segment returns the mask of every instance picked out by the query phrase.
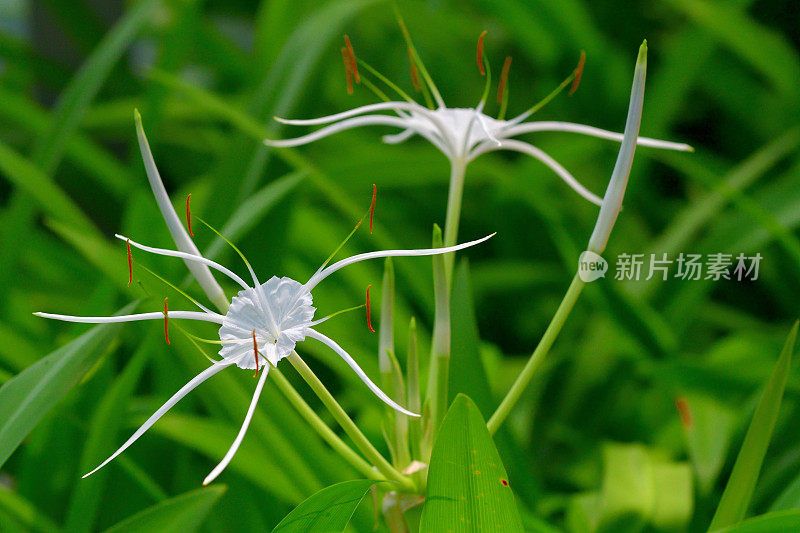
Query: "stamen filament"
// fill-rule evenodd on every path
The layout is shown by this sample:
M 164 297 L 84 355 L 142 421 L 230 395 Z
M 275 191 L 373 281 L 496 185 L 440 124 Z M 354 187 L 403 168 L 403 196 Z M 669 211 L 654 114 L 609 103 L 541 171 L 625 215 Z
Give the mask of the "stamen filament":
M 371 307 L 370 292 L 371 284 L 367 286 L 366 295 L 366 315 L 367 325 L 370 332 L 375 333 L 375 331 L 371 323 Z
M 191 223 L 191 216 L 190 203 L 191 193 L 189 193 L 186 200 L 186 213 L 187 225 L 188 231 L 191 237 L 194 237 L 192 230 Z
M 575 70 L 568 76 L 553 91 L 540 101 L 523 113 L 511 121 L 513 123 L 519 123 L 523 121 L 546 105 L 570 84 L 579 74 L 582 74 L 583 66 L 582 66 L 585 59 L 585 54 L 583 51 L 579 60 L 579 63 Z
M 374 76 L 393 90 L 403 99 L 410 103 L 414 103 L 414 100 L 398 86 L 381 73 L 376 69 L 361 59 L 356 57 L 357 64 L 358 63 Z
M 168 328 L 168 319 L 169 321 L 168 312 L 168 299 L 166 296 L 164 299 L 164 329 L 165 337 L 167 345 L 171 344 L 170 342 Z
M 583 72 L 585 61 L 585 51 L 582 50 L 580 56 L 579 62 L 574 72 L 574 77 L 571 88 L 568 93 L 570 95 L 574 94 L 578 88 L 580 83 Z
M 201 304 L 195 299 L 179 288 L 144 265 L 140 265 L 140 267 L 163 283 L 171 288 L 183 296 L 204 311 L 208 313 L 213 313 L 209 309 Z
M 369 209 L 370 235 L 373 231 L 373 223 L 375 207 L 376 205 L 377 189 L 375 184 L 373 184 L 373 193 L 371 203 Z
M 130 245 L 130 239 L 126 239 L 127 256 L 129 271 L 129 280 L 126 286 L 130 286 L 132 282 L 132 257 Z
M 439 108 L 445 108 L 446 106 L 439 92 L 416 50 L 408 30 L 396 4 L 393 4 L 395 14 L 405 39 L 414 63 L 418 66 L 419 70 Z
M 337 311 L 322 318 L 312 322 L 311 325 L 313 327 L 322 323 L 334 317 L 344 313 L 360 309 L 365 307 L 365 304 L 360 304 L 360 305 L 352 307 Z

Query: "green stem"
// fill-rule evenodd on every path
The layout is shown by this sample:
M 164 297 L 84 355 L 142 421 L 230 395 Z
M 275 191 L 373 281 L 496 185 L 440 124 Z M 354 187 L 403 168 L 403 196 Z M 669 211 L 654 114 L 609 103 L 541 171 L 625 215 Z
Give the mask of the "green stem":
M 455 159 L 452 163 L 445 224 L 444 231 L 444 238 L 443 243 L 445 247 L 456 245 L 457 243 L 459 223 L 460 219 L 465 173 L 467 162 L 462 159 Z M 445 255 L 445 275 L 449 287 L 452 277 L 452 273 L 455 256 L 453 252 Z
M 356 425 L 319 379 L 294 350 L 288 358 L 290 362 L 311 388 L 362 453 L 387 479 L 398 482 L 404 489 L 415 492 L 416 488 L 411 479 L 397 471 L 377 450 Z
M 327 425 L 306 402 L 277 368 L 271 368 L 271 378 L 290 403 L 296 408 L 298 412 L 306 421 L 332 448 L 358 471 L 369 479 L 380 480 L 384 479 L 372 466 L 356 453 L 330 429 Z
M 507 417 L 540 366 L 561 330 L 566 320 L 574 306 L 585 284 L 576 273 L 562 301 L 541 340 L 520 374 L 487 424 L 490 434 L 494 434 Z

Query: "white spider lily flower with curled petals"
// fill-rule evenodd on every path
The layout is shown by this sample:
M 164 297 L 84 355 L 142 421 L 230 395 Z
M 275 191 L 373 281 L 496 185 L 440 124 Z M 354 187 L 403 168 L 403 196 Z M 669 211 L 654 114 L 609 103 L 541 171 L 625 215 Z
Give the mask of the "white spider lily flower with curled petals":
M 204 480 L 204 485 L 214 480 L 230 462 L 241 444 L 252 418 L 270 367 L 293 354 L 297 343 L 312 338 L 328 346 L 343 359 L 374 394 L 393 409 L 410 416 L 420 416 L 397 404 L 380 389 L 341 346 L 315 328 L 330 317 L 314 320 L 316 310 L 313 306 L 312 290 L 322 281 L 340 269 L 357 262 L 378 258 L 406 256 L 428 256 L 452 252 L 474 246 L 490 238 L 494 235 L 455 246 L 431 249 L 387 250 L 362 253 L 319 268 L 307 282 L 301 283 L 288 277 L 273 276 L 263 283 L 242 255 L 252 280 L 252 285 L 226 267 L 202 256 L 192 242 L 190 251 L 162 249 L 141 244 L 121 235 L 115 236 L 128 244 L 130 266 L 130 246 L 157 255 L 179 258 L 193 266 L 192 272 L 202 272 L 203 286 L 209 296 L 219 294 L 214 287 L 219 287 L 208 269 L 212 269 L 226 276 L 241 288 L 236 296 L 219 307 L 225 311 L 218 313 L 190 298 L 200 311 L 169 311 L 165 304 L 164 311 L 106 317 L 76 316 L 38 312 L 33 314 L 44 318 L 81 323 L 113 323 L 164 319 L 166 335 L 168 319 L 201 321 L 219 325 L 219 345 L 221 358 L 192 379 L 170 398 L 115 452 L 95 469 L 82 477 L 87 477 L 107 464 L 129 447 L 181 399 L 202 383 L 224 369 L 232 366 L 261 373 L 242 426 L 227 454 Z M 188 247 L 192 240 L 180 224 L 159 177 L 137 115 L 140 146 L 152 187 L 175 239 Z M 178 222 L 176 227 L 169 222 Z
M 343 49 L 348 77 L 360 65 L 397 92 L 405 101 L 386 101 L 319 118 L 303 120 L 276 118 L 281 123 L 298 126 L 328 125 L 318 130 L 300 137 L 282 140 L 266 139 L 264 144 L 275 147 L 293 147 L 307 144 L 345 130 L 366 126 L 387 126 L 399 128 L 400 133 L 383 136 L 383 141 L 390 144 L 402 143 L 415 135 L 425 138 L 446 155 L 454 167 L 463 167 L 481 155 L 498 150 L 509 150 L 524 153 L 544 163 L 580 195 L 591 202 L 600 206 L 602 199 L 587 189 L 568 171 L 543 150 L 527 142 L 517 139 L 520 135 L 537 132 L 571 132 L 621 142 L 623 134 L 581 124 L 556 121 L 525 121 L 572 82 L 574 91 L 581 76 L 585 57 L 582 53 L 578 68 L 547 97 L 518 116 L 508 120 L 504 118 L 508 96 L 507 85 L 510 58 L 506 59 L 499 84 L 497 100 L 500 108 L 497 118 L 486 115 L 485 110 L 491 79 L 489 64 L 483 53 L 483 32 L 478 41 L 478 63 L 482 74 L 488 74 L 484 94 L 475 108 L 455 108 L 447 107 L 411 44 L 412 68 L 419 69 L 430 93 L 436 99 L 436 109 L 420 105 L 373 68 L 355 56 L 350 46 Z M 641 146 L 682 151 L 693 151 L 692 147 L 686 144 L 639 137 L 636 143 Z M 357 78 L 365 81 L 372 90 L 376 89 L 362 71 Z M 385 98 L 385 94 L 377 89 L 379 97 Z

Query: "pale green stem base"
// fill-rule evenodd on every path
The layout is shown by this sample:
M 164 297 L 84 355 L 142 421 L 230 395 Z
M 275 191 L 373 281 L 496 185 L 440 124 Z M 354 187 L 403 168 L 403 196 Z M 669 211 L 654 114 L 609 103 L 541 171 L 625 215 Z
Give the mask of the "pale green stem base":
M 271 368 L 271 378 L 290 403 L 296 408 L 299 413 L 306 421 L 332 448 L 358 471 L 366 477 L 370 479 L 380 480 L 385 479 L 371 465 L 355 452 L 330 429 L 327 425 L 306 402 L 282 374 L 275 368 Z
M 523 370 L 507 393 L 500 405 L 491 417 L 487 424 L 490 434 L 494 434 L 507 417 L 540 366 L 561 330 L 566 320 L 574 306 L 585 284 L 576 273 L 563 299 L 537 347 L 526 364 Z
M 404 490 L 415 491 L 416 487 L 411 479 L 397 471 L 378 451 L 360 430 L 319 379 L 295 351 L 287 358 L 320 399 L 338 423 L 345 431 L 365 457 L 389 480 L 398 482 Z

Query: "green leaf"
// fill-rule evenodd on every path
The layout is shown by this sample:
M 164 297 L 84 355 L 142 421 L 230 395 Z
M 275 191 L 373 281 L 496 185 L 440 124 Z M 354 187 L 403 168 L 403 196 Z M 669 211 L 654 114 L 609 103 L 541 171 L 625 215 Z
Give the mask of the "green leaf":
M 226 491 L 226 487 L 222 485 L 218 485 L 189 492 L 157 504 L 130 517 L 106 530 L 106 533 L 122 533 L 129 532 L 133 533 L 150 532 L 166 533 L 170 532 L 181 533 L 186 533 L 197 530 L 213 506 Z
M 508 484 L 508 477 L 482 416 L 472 400 L 461 393 L 454 401 L 443 422 L 434 446 L 429 469 L 427 497 L 422 516 L 420 532 L 523 531 L 521 519 L 517 509 L 513 491 Z
M 452 398 L 459 393 L 469 393 L 484 415 L 490 415 L 494 404 L 486 373 L 480 353 L 480 342 L 470 280 L 469 262 L 465 259 L 461 261 L 455 273 L 451 298 L 451 326 L 452 330 L 450 372 L 448 389 Z
M 718 530 L 714 533 L 784 533 L 790 531 L 796 531 L 800 530 L 800 510 L 794 508 L 794 510 L 769 513 L 752 518 L 733 526 Z
M 42 359 L 7 382 L 0 390 L 0 465 L 2 465 L 41 419 L 79 380 L 94 364 L 107 347 L 110 340 L 120 326 L 116 324 L 105 324 L 94 327 L 88 332 Z M 125 314 L 134 308 L 136 304 L 130 304 L 119 312 Z
M 284 533 L 297 532 L 309 533 L 314 532 L 338 532 L 343 531 L 363 497 L 369 489 L 375 482 L 371 480 L 352 480 L 339 483 L 320 490 L 304 501 L 292 511 L 274 528 L 273 532 L 279 531 Z
M 774 370 L 754 414 L 732 472 L 710 527 L 711 531 L 734 525 L 743 519 L 748 508 L 771 437 L 777 417 L 791 364 L 791 357 L 800 322 L 796 322 L 788 336 Z

